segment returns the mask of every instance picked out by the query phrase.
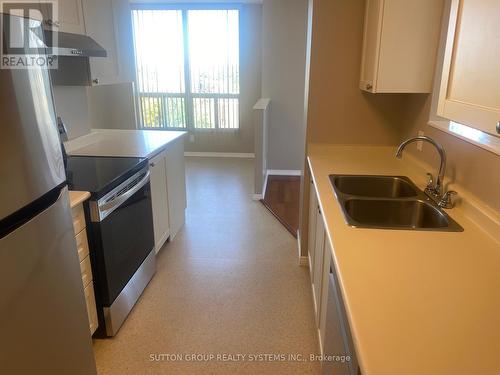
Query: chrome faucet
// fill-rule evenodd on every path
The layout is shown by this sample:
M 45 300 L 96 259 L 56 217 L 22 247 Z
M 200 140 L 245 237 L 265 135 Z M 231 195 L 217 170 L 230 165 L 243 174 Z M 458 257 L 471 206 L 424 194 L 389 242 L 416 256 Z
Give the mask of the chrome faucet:
M 433 201 L 443 208 L 453 208 L 454 204 L 452 200 L 452 196 L 458 194 L 454 191 L 450 191 L 443 193 L 443 185 L 446 168 L 446 153 L 442 145 L 431 138 L 426 136 L 417 136 L 404 141 L 399 146 L 397 150 L 396 157 L 401 159 L 403 151 L 409 144 L 420 141 L 425 141 L 435 146 L 440 156 L 440 165 L 437 180 L 434 182 L 433 174 L 427 173 L 428 181 L 425 192 Z

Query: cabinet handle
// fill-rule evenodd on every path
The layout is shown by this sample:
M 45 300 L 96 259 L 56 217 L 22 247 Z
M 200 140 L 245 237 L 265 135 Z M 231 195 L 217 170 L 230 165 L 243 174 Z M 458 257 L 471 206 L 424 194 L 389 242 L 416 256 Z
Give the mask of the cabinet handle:
M 153 163 L 150 163 L 150 167 L 154 168 L 155 167 L 155 163 L 151 162 Z
M 99 78 L 96 78 L 91 81 L 96 85 L 98 85 L 100 81 Z
M 59 21 L 55 21 L 51 19 L 47 19 L 46 21 L 45 19 L 45 24 L 49 26 L 58 28 L 60 27 L 60 23 Z
M 496 126 L 496 130 L 497 134 L 500 134 L 500 121 L 498 121 Z

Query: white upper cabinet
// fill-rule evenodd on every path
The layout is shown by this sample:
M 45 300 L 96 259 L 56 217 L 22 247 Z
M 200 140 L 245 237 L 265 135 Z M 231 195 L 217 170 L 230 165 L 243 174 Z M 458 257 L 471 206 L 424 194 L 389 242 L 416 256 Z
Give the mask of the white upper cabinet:
M 128 0 L 84 0 L 84 11 L 86 30 L 87 35 L 91 37 L 105 49 L 107 53 L 107 58 L 90 58 L 92 85 L 107 84 L 115 84 L 133 81 L 134 73 L 134 65 L 130 63 L 133 58 L 133 47 L 132 30 L 129 6 Z
M 367 0 L 365 17 L 362 64 L 361 68 L 360 89 L 373 93 L 428 93 L 432 91 L 433 80 L 443 7 L 443 0 L 422 0 L 414 1 L 392 0 Z
M 107 51 L 107 58 L 91 58 L 90 61 L 92 84 L 111 84 L 119 82 L 119 68 L 117 54 L 117 49 L 116 28 L 112 0 L 84 0 L 84 12 L 86 25 L 87 35 L 94 39 L 98 43 Z
M 64 32 L 80 34 L 85 34 L 85 25 L 82 4 L 82 0 L 57 0 L 58 7 L 57 12 L 52 12 L 49 4 L 41 2 L 40 8 L 44 19 L 43 21 L 46 28 L 52 29 Z
M 500 1 L 484 0 L 452 0 L 445 51 L 441 84 L 437 111 L 439 116 L 473 127 L 488 133 L 496 135 L 500 134 L 500 30 L 499 25 Z

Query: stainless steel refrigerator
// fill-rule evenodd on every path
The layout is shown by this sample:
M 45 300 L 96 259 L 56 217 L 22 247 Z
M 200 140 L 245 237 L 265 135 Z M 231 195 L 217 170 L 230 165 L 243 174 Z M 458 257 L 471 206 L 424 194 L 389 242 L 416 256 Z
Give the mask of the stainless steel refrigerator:
M 32 68 L 26 69 L 0 69 L 0 374 L 92 374 L 96 372 L 80 270 L 76 247 L 62 155 L 56 127 L 56 119 L 51 85 L 47 68 Z M 13 31 L 24 20 L 18 17 L 1 15 L 3 20 L 1 30 L 4 45 L 9 32 L 5 30 L 6 25 Z

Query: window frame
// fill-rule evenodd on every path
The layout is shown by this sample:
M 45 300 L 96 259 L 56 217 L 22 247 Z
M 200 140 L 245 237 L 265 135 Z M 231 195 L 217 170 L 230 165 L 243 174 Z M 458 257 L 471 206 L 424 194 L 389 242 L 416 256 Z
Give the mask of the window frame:
M 142 96 L 147 97 L 148 93 L 143 94 L 139 91 L 138 78 L 138 65 L 136 60 L 136 72 L 135 85 L 137 88 L 137 101 L 139 113 L 139 129 L 146 130 L 183 131 L 208 132 L 238 132 L 241 128 L 241 34 L 240 30 L 241 20 L 241 4 L 233 3 L 211 3 L 188 3 L 184 4 L 176 3 L 130 3 L 130 14 L 133 19 L 132 12 L 138 10 L 174 10 L 181 11 L 182 17 L 184 64 L 184 79 L 185 93 L 158 93 L 162 98 L 162 106 L 165 106 L 165 97 L 185 98 L 184 118 L 186 119 L 186 127 L 172 127 L 166 126 L 150 127 L 144 126 L 143 122 L 142 107 Z M 191 10 L 238 10 L 238 84 L 239 90 L 238 94 L 204 93 L 192 93 L 191 64 L 189 53 L 188 11 Z M 194 115 L 193 100 L 199 98 L 206 98 L 215 99 L 214 104 L 214 128 L 196 128 L 194 122 Z M 238 127 L 234 128 L 221 128 L 219 122 L 219 113 L 218 104 L 220 99 L 238 99 Z M 136 54 L 135 47 L 134 42 L 134 54 Z

